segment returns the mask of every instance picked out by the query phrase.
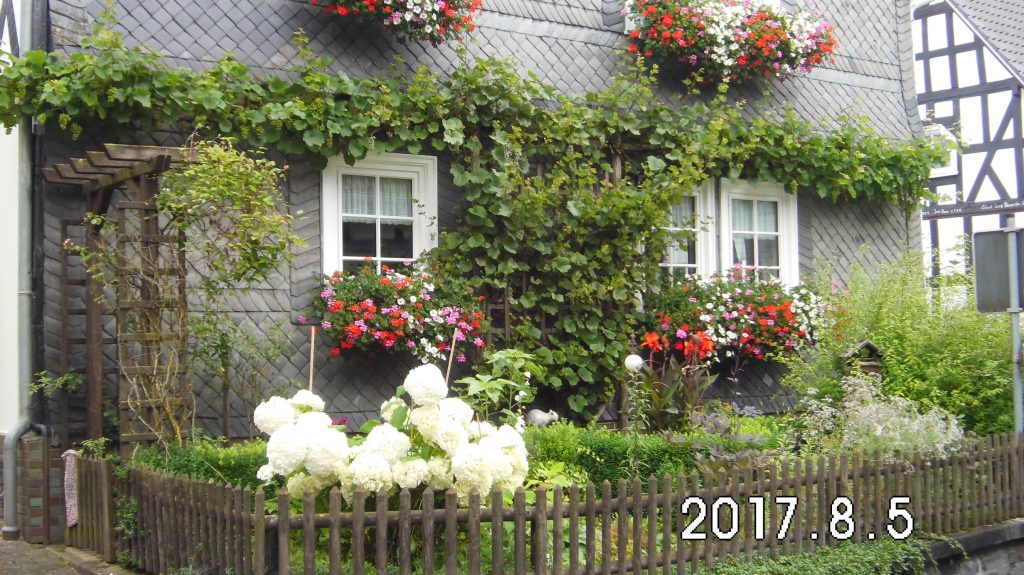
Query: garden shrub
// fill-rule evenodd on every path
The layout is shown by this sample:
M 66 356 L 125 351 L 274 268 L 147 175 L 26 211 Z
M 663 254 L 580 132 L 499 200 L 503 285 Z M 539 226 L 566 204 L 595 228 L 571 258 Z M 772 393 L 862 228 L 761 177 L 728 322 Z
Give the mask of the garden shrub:
M 912 399 L 926 408 L 937 406 L 957 416 L 965 429 L 978 434 L 1004 433 L 1012 429 L 1012 399 L 1009 324 L 1005 314 L 981 314 L 976 311 L 972 292 L 963 285 L 952 287 L 928 287 L 919 256 L 910 256 L 905 260 L 870 269 L 854 267 L 845 288 L 839 287 L 824 274 L 815 281 L 815 289 L 827 300 L 829 321 L 823 326 L 814 349 L 806 351 L 802 357 L 791 356 L 782 360 L 792 371 L 783 383 L 802 391 L 817 391 L 819 395 L 839 400 L 842 396 L 840 386 L 846 361 L 841 355 L 863 340 L 870 339 L 882 351 L 883 389 L 886 394 Z
M 731 414 L 705 414 L 694 418 L 701 425 L 686 434 L 686 438 L 698 452 L 708 452 L 713 449 L 721 452 L 732 453 L 750 449 L 769 450 L 785 449 L 792 446 L 792 422 L 790 418 L 777 416 L 760 416 L 750 417 Z M 721 423 L 717 425 L 709 425 L 708 420 L 716 417 Z
M 583 449 L 578 458 L 579 464 L 587 471 L 589 478 L 597 484 L 606 480 L 615 483 L 620 479 L 645 478 L 651 475 L 658 477 L 668 474 L 673 476 L 691 471 L 694 466 L 694 451 L 689 445 L 671 442 L 657 435 L 639 435 L 637 443 L 630 434 L 598 429 L 581 435 L 581 445 Z
M 559 461 L 584 471 L 589 480 L 597 484 L 607 480 L 614 485 L 621 479 L 630 480 L 634 477 L 662 476 L 668 474 L 673 476 L 683 473 L 689 473 L 694 467 L 694 450 L 689 444 L 672 442 L 658 435 L 648 434 L 627 434 L 599 428 L 580 428 L 568 423 L 559 422 L 545 427 L 528 427 L 523 436 L 532 460 L 539 462 Z
M 784 416 L 769 416 L 765 415 L 753 417 L 734 417 L 732 420 L 740 437 L 749 438 L 757 442 L 765 449 L 782 449 L 792 447 L 792 418 Z
M 262 440 L 254 440 L 233 444 L 229 444 L 207 439 L 198 439 L 183 445 L 169 445 L 166 450 L 158 446 L 153 446 L 137 451 L 132 460 L 132 466 L 144 469 L 191 477 L 203 480 L 210 480 L 254 488 L 258 488 L 262 482 L 257 479 L 257 470 L 267 462 L 266 451 L 266 442 Z
M 816 552 L 791 555 L 774 559 L 760 558 L 747 562 L 740 558 L 730 558 L 709 569 L 698 571 L 700 575 L 789 575 L 796 573 L 803 575 L 869 575 L 899 573 L 909 575 L 926 574 L 925 556 L 930 543 L 920 540 L 895 541 L 887 539 L 869 543 L 845 543 L 821 549 Z

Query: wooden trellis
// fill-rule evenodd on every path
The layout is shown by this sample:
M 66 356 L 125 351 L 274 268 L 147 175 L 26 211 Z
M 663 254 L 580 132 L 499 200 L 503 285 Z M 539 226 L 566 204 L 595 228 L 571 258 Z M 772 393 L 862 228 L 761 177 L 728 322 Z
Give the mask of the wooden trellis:
M 88 213 L 107 216 L 116 223 L 114 237 L 102 237 L 103 227 L 94 221 L 85 224 L 85 247 L 94 253 L 108 248 L 119 272 L 114 308 L 117 322 L 117 337 L 104 339 L 104 310 L 102 284 L 86 273 L 84 307 L 80 312 L 71 309 L 66 295 L 73 281 L 67 261 L 62 267 L 65 296 L 61 319 L 74 313 L 85 313 L 85 338 L 63 334 L 62 355 L 63 369 L 70 369 L 68 348 L 73 345 L 85 345 L 86 415 L 86 435 L 91 439 L 102 436 L 104 374 L 114 372 L 118 377 L 118 401 L 122 450 L 129 450 L 134 443 L 153 441 L 163 434 L 183 432 L 167 428 L 169 414 L 185 410 L 192 392 L 184 368 L 186 302 L 183 232 L 164 233 L 155 205 L 159 175 L 186 158 L 184 149 L 107 144 L 102 152 L 90 152 L 84 157 L 43 169 L 47 183 L 78 187 L 85 197 Z M 117 345 L 116 366 L 104 366 L 104 346 Z

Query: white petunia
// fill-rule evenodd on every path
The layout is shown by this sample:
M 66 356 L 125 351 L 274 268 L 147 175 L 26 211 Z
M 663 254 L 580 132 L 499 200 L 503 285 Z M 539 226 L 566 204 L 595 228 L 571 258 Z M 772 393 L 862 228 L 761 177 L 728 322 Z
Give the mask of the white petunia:
M 280 428 L 285 425 L 293 423 L 297 414 L 295 409 L 287 399 L 275 396 L 257 406 L 253 415 L 254 422 L 257 428 L 264 433 L 271 435 Z
M 403 386 L 414 403 L 418 405 L 431 405 L 436 404 L 445 398 L 449 392 L 444 376 L 439 368 L 432 364 L 425 364 L 411 370 L 405 379 Z
M 310 391 L 306 390 L 300 390 L 291 398 L 290 402 L 294 407 L 300 411 L 323 411 L 325 407 L 325 401 Z

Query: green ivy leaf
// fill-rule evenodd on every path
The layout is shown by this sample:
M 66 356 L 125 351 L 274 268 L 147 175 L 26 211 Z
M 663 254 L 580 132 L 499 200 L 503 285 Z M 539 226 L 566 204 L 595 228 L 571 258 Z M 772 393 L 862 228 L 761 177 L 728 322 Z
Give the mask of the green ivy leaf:
M 666 165 L 665 161 L 658 157 L 654 156 L 647 156 L 647 164 L 649 168 L 652 172 L 659 172 L 665 169 Z
M 303 140 L 308 147 L 313 148 L 317 148 L 321 146 L 325 143 L 325 139 L 323 133 L 315 129 L 308 129 L 303 134 Z

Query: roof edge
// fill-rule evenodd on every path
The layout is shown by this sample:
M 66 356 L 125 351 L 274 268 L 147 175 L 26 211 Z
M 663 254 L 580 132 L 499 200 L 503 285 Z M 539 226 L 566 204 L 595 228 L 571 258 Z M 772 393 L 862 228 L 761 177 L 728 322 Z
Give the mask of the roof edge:
M 1024 84 L 1024 74 L 1009 62 L 998 47 L 989 40 L 989 39 L 958 4 L 955 0 L 943 0 L 950 6 L 954 13 L 958 15 L 971 32 L 980 39 L 984 46 L 991 50 L 996 59 L 1008 70 L 1009 74 L 1022 84 Z

